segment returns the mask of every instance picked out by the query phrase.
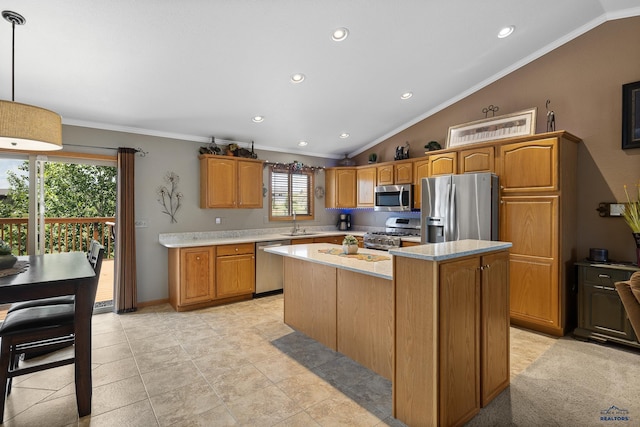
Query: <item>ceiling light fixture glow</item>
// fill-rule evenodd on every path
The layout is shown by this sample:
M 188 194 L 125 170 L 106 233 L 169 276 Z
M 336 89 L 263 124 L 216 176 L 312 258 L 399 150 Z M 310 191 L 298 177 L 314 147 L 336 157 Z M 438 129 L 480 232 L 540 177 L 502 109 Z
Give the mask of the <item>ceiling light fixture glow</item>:
M 298 146 L 303 147 L 308 145 L 309 144 L 305 141 L 300 141 L 299 143 L 298 141 Z
M 6 10 L 2 12 L 3 18 L 12 24 L 12 101 L 0 101 L 0 148 L 33 151 L 50 151 L 62 149 L 62 136 L 61 117 L 57 113 L 38 107 L 15 102 L 14 92 L 15 25 L 22 25 L 26 22 L 23 16 L 15 12 Z
M 347 28 L 341 27 L 333 31 L 332 36 L 332 40 L 337 41 L 341 41 L 345 40 L 348 36 L 349 32 Z
M 514 24 L 501 29 L 498 34 L 498 38 L 505 38 L 512 34 L 514 32 L 515 28 Z
M 339 137 L 342 139 L 348 138 L 350 135 L 349 133 L 343 132 L 345 133 L 341 133 Z
M 305 75 L 301 73 L 295 73 L 297 74 L 293 74 L 290 79 L 292 83 L 299 83 L 305 80 Z
M 257 115 L 259 116 L 254 116 L 252 119 L 252 121 L 256 123 L 260 123 L 264 121 L 264 116 L 261 116 Z
M 402 100 L 406 100 L 412 97 L 413 95 L 413 93 L 411 92 L 406 92 L 402 94 L 401 97 Z

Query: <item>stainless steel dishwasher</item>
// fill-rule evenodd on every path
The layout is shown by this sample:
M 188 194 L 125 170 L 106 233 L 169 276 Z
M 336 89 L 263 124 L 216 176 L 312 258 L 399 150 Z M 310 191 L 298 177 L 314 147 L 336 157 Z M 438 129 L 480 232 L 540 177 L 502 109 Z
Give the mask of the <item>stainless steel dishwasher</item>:
M 257 242 L 256 245 L 257 254 L 256 257 L 256 295 L 272 293 L 283 289 L 283 258 L 282 256 L 269 253 L 264 250 L 267 247 L 290 245 L 292 240 L 284 240 Z

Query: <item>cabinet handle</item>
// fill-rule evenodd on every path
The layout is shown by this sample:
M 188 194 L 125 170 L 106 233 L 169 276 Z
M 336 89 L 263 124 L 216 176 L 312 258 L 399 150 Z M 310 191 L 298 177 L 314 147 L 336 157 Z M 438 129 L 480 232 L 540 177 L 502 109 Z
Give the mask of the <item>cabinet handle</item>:
M 235 250 L 237 253 L 239 249 L 237 248 L 235 248 Z
M 196 260 L 200 260 L 200 257 L 198 256 L 197 255 Z
M 599 274 L 598 277 L 601 278 L 605 278 L 610 279 L 611 277 L 609 275 L 605 274 Z

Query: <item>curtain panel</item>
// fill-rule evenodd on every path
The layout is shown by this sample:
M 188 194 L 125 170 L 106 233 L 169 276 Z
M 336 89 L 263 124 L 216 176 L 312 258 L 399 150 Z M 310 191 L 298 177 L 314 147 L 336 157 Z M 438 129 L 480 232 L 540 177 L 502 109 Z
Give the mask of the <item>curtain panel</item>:
M 115 259 L 115 285 L 114 308 L 117 313 L 131 312 L 137 310 L 136 259 L 135 228 L 134 169 L 136 149 L 128 148 L 119 148 L 117 156 L 117 192 L 116 215 Z

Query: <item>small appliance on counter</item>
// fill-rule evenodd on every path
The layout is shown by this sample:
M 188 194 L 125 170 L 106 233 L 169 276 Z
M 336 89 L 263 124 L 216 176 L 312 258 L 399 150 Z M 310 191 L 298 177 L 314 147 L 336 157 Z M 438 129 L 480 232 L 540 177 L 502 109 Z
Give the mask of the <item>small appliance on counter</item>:
M 343 231 L 350 230 L 351 228 L 351 214 L 340 214 L 338 220 L 336 227 L 337 226 L 338 230 Z
M 589 256 L 587 259 L 588 261 L 605 263 L 609 261 L 608 256 L 608 251 L 607 249 L 597 248 L 590 248 L 589 251 Z

